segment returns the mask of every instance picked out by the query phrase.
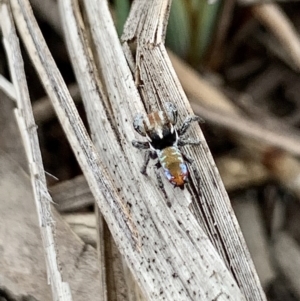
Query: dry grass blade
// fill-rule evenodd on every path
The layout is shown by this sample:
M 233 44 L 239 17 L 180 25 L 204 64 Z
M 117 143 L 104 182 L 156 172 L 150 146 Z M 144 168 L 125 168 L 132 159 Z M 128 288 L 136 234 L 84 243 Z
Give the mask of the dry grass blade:
M 187 148 L 186 152 L 194 158 L 201 173 L 202 183 L 202 195 L 198 201 L 193 204 L 194 213 L 198 220 L 203 225 L 216 248 L 232 272 L 240 288 L 247 300 L 265 300 L 265 296 L 262 289 L 248 251 L 229 202 L 228 197 L 204 140 L 201 147 L 197 148 Z M 126 24 L 123 37 L 125 44 L 133 42 L 136 47 L 136 82 L 141 84 L 140 89 L 144 98 L 145 106 L 152 109 L 161 106 L 166 101 L 172 101 L 178 106 L 180 116 L 192 112 L 173 69 L 171 65 L 164 46 L 160 43 L 161 39 L 156 39 L 157 30 L 160 26 L 156 22 L 154 11 L 160 9 L 161 2 L 135 1 L 133 5 L 131 12 Z M 195 127 L 192 130 L 193 136 L 199 137 L 203 140 L 203 136 L 199 129 Z M 142 24 L 150 24 L 149 29 L 143 27 Z M 156 15 L 162 15 L 160 12 Z
M 4 77 L 0 74 L 0 89 L 13 100 L 16 101 L 16 94 L 15 89 L 12 83 L 11 83 Z
M 80 165 L 85 175 L 96 200 L 104 213 L 108 214 L 112 220 L 116 221 L 113 226 L 117 228 L 121 226 L 126 236 L 130 239 L 130 243 L 135 247 L 137 240 L 137 234 L 128 214 L 117 194 L 116 191 L 112 190 L 99 158 L 78 114 L 78 113 L 65 84 L 57 68 L 42 36 L 32 12 L 28 1 L 15 1 L 11 1 L 14 15 L 17 25 L 29 54 L 35 66 L 45 88 L 50 97 L 54 107 Z M 105 200 L 101 196 L 105 195 Z
M 299 131 L 289 128 L 289 131 L 285 131 L 280 128 L 280 122 L 274 122 L 269 126 L 263 125 L 248 118 L 243 116 L 237 116 L 233 114 L 225 114 L 222 110 L 215 111 L 202 105 L 195 99 L 191 99 L 191 104 L 195 112 L 197 113 L 206 120 L 212 123 L 228 129 L 244 137 L 244 140 L 250 139 L 258 142 L 256 143 L 264 143 L 257 147 L 262 150 L 265 149 L 265 145 L 269 145 L 288 152 L 294 155 L 300 155 L 300 146 Z
M 33 103 L 33 112 L 35 119 L 38 125 L 39 124 L 45 122 L 52 119 L 55 115 L 55 113 L 53 107 L 50 102 L 49 97 L 46 96 Z M 80 94 L 77 84 L 72 85 L 68 86 L 69 91 L 72 98 L 76 104 L 80 102 L 81 101 Z
M 252 7 L 252 11 L 255 17 L 264 25 L 270 29 L 273 34 L 279 41 L 281 46 L 285 51 L 287 57 L 286 60 L 291 62 L 290 66 L 299 73 L 300 67 L 300 37 L 293 25 L 284 13 L 277 4 L 273 3 L 268 3 L 266 4 L 257 4 Z
M 119 249 L 124 256 L 132 272 L 149 300 L 183 298 L 187 300 L 211 300 L 215 298 L 219 300 L 243 300 L 243 297 L 229 272 L 202 230 L 198 223 L 189 210 L 190 197 L 187 191 L 175 191 L 170 185 L 166 185 L 171 207 L 168 206 L 161 192 L 156 186 L 153 171 L 146 179 L 141 177 L 139 170 L 142 163 L 142 155 L 131 147 L 131 141 L 134 137 L 131 121 L 136 112 L 144 110 L 140 101 L 129 69 L 124 58 L 107 5 L 106 1 L 85 1 L 85 7 L 95 49 L 91 47 L 98 58 L 94 60 L 99 62 L 105 86 L 105 91 L 103 91 L 87 39 L 88 34 L 79 13 L 78 7 L 74 2 L 66 1 L 59 1 L 66 34 L 67 43 L 84 102 L 95 143 L 105 162 L 107 170 L 122 198 L 130 208 L 131 219 L 136 224 L 140 243 L 135 249 L 131 247 L 126 237 L 120 240 L 106 216 L 106 220 Z M 167 15 L 168 6 L 165 1 L 159 8 L 163 8 L 158 15 L 163 17 Z M 159 16 L 159 32 L 163 33 L 166 19 Z M 157 11 L 153 11 L 153 15 L 157 17 Z M 161 40 L 162 35 L 156 39 Z
M 258 202 L 255 202 L 251 197 L 243 196 L 242 198 L 236 199 L 233 205 L 236 215 L 238 219 L 245 238 L 254 262 L 261 282 L 265 289 L 277 275 L 275 270 L 272 264 L 272 259 L 269 248 L 268 239 L 263 226 L 264 222 L 262 214 L 261 214 Z
M 276 259 L 278 263 L 278 266 L 283 273 L 285 277 L 289 280 L 290 285 L 293 287 L 293 291 L 298 298 L 300 298 L 300 282 L 298 277 L 300 270 L 300 266 L 299 262 L 300 252 L 299 245 L 288 233 L 284 232 L 279 232 L 275 238 L 274 246 L 275 250 L 274 251 Z
M 12 17 L 7 4 L 2 2 L 1 4 L 1 27 L 7 56 L 9 62 L 10 72 L 17 97 L 17 107 L 15 114 L 22 137 L 30 169 L 31 180 L 35 199 L 43 243 L 46 259 L 49 281 L 51 285 L 53 297 L 54 300 L 68 301 L 72 300 L 70 289 L 68 283 L 62 281 L 62 277 L 58 266 L 55 241 L 54 240 L 54 223 L 50 208 L 51 197 L 48 193 L 41 155 L 37 135 L 37 128 L 34 121 L 23 64 L 21 53 L 13 22 Z
M 91 193 L 85 178 L 83 175 L 81 175 L 71 180 L 62 182 L 50 187 L 50 192 L 56 207 L 59 212 L 72 212 L 77 210 L 80 208 L 84 208 L 93 205 L 95 201 Z

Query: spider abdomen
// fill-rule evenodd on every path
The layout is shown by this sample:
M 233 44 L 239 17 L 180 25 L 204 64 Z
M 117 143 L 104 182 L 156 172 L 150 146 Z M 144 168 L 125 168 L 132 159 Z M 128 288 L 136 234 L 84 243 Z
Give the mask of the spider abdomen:
M 160 151 L 157 151 L 158 158 L 161 165 L 164 171 L 166 177 L 169 181 L 169 182 L 178 187 L 182 187 L 183 188 L 185 183 L 187 182 L 188 175 L 188 171 L 187 166 L 184 160 L 180 151 L 177 146 L 172 146 L 164 149 Z

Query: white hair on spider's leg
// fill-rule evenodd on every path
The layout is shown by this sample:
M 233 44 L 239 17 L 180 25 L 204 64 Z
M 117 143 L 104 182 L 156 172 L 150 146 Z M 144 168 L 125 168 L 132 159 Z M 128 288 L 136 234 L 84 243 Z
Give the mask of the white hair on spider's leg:
M 145 118 L 144 114 L 140 113 L 139 113 L 134 117 L 133 126 L 134 128 L 140 135 L 145 136 L 146 136 L 146 133 L 144 123 L 144 118 Z

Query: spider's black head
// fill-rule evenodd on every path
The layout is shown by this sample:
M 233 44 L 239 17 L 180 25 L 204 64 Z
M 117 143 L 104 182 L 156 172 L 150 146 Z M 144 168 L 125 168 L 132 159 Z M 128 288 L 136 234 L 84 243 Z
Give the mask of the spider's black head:
M 163 150 L 164 148 L 173 146 L 177 141 L 177 133 L 175 129 L 173 128 L 171 131 L 170 127 L 166 126 L 165 125 L 162 129 L 162 138 L 154 131 L 148 134 L 151 139 L 151 141 L 150 143 L 153 148 L 157 150 Z

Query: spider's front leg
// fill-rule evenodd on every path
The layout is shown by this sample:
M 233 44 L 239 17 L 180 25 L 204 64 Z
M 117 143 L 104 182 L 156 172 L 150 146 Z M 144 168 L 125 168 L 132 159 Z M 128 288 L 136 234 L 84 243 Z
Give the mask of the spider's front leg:
M 199 145 L 201 144 L 201 140 L 187 139 L 183 139 L 179 138 L 178 142 L 178 146 L 181 147 L 188 145 Z
M 142 149 L 149 149 L 150 147 L 148 142 L 139 141 L 133 140 L 132 143 L 132 145 L 136 148 L 141 150 Z
M 140 170 L 143 175 L 147 175 L 147 167 L 151 157 L 151 159 L 156 159 L 157 157 L 156 153 L 151 150 L 147 150 L 145 153 L 143 166 L 142 166 L 141 170 Z
M 178 133 L 179 137 L 185 134 L 186 132 L 189 128 L 192 122 L 196 121 L 199 122 L 204 122 L 202 118 L 198 116 L 194 115 L 195 116 L 188 116 L 184 121 L 181 127 L 178 131 Z
M 150 147 L 148 142 L 145 142 L 133 140 L 132 143 L 132 145 L 136 148 L 141 150 L 146 149 L 147 151 L 145 152 L 144 161 L 143 165 L 140 171 L 143 175 L 147 175 L 146 169 L 149 162 L 150 158 L 156 158 L 156 154 L 152 152 L 154 151 L 149 150 Z

